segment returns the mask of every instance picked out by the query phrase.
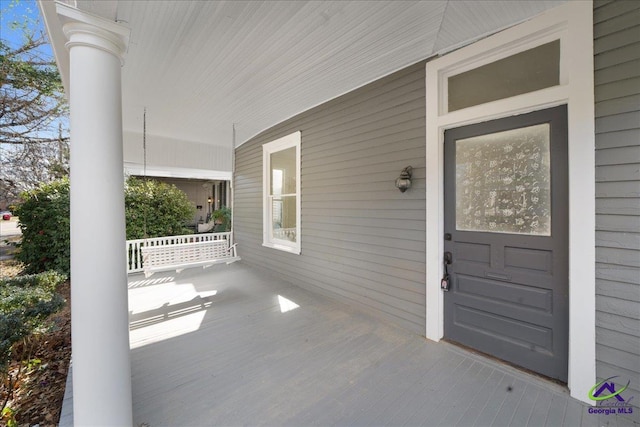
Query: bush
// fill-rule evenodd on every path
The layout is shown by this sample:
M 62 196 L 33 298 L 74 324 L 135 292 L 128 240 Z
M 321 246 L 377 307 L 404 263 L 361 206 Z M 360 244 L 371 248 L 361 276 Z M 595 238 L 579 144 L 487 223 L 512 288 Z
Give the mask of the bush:
M 25 264 L 25 273 L 38 273 L 49 270 L 56 270 L 66 276 L 70 276 L 70 219 L 69 178 L 64 178 L 53 182 L 44 184 L 21 195 L 22 202 L 16 209 L 15 213 L 19 218 L 19 226 L 22 231 L 22 240 L 16 259 Z M 136 239 L 174 235 L 188 234 L 193 232 L 184 226 L 193 216 L 195 212 L 194 207 L 185 194 L 175 186 L 151 180 L 143 180 L 129 177 L 125 186 L 126 239 Z
M 22 231 L 22 241 L 20 245 L 20 249 L 16 254 L 16 258 L 26 265 L 25 273 L 37 273 L 49 270 L 55 270 L 67 276 L 70 274 L 70 216 L 69 193 L 69 181 L 67 177 L 59 180 L 43 184 L 33 190 L 21 194 L 22 203 L 18 205 L 15 213 L 19 218 L 19 226 Z
M 175 235 L 189 234 L 193 232 L 184 225 L 190 221 L 195 213 L 195 209 L 185 193 L 175 186 L 161 182 L 130 177 L 126 182 L 125 191 L 126 238 L 129 240 Z
M 62 274 L 56 271 L 47 271 L 39 274 L 30 274 L 8 278 L 0 279 L 0 287 L 9 286 L 15 286 L 21 288 L 38 288 L 46 290 L 48 292 L 53 292 L 59 284 L 66 280 L 66 277 Z
M 223 207 L 215 211 L 211 214 L 216 222 L 216 225 L 214 229 L 215 232 L 227 232 L 231 230 L 231 209 L 228 207 Z
M 57 286 L 67 279 L 56 271 L 51 271 L 35 275 L 20 276 L 16 278 L 0 280 L 0 372 L 5 374 L 10 360 L 12 345 L 26 337 L 42 325 L 43 321 L 50 315 L 58 311 L 64 304 L 64 300 L 56 291 Z

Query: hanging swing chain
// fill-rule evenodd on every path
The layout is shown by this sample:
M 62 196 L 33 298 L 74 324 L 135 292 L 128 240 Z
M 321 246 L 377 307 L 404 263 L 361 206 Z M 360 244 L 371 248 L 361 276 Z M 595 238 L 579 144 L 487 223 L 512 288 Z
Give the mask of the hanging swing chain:
M 146 168 L 147 164 L 146 163 L 146 107 L 144 108 L 143 117 L 143 174 L 146 179 Z
M 143 118 L 143 173 L 145 196 L 146 196 L 148 192 L 147 171 L 147 157 L 146 134 L 146 107 L 144 107 Z M 143 211 L 143 231 L 144 237 L 146 240 L 148 236 L 147 231 L 147 211 L 146 207 Z M 146 241 L 145 244 L 146 247 Z

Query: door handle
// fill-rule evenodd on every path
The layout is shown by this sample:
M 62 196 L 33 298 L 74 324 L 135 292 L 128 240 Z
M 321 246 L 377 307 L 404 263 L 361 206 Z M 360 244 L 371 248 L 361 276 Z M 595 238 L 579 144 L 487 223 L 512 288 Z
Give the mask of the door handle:
M 444 252 L 444 261 L 443 259 L 445 273 L 441 281 L 441 289 L 446 292 L 448 292 L 450 288 L 451 279 L 449 274 L 448 271 L 448 267 L 452 262 L 452 253 L 447 251 L 448 252 Z

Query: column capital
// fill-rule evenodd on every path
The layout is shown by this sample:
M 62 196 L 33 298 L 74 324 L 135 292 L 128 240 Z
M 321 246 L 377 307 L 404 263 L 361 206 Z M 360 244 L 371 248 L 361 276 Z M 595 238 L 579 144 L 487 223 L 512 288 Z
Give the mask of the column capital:
M 124 64 L 124 56 L 127 50 L 130 34 L 130 30 L 120 24 L 80 10 L 65 4 L 56 2 L 56 11 L 63 26 L 63 31 L 67 40 L 65 46 L 68 50 L 75 46 L 90 46 L 108 52 L 119 58 L 122 64 Z

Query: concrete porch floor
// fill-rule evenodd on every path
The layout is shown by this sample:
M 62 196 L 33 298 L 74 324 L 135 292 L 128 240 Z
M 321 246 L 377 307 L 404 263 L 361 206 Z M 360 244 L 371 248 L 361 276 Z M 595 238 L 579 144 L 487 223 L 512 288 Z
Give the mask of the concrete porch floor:
M 589 414 L 587 406 L 569 396 L 566 388 L 446 343 L 434 343 L 369 314 L 282 281 L 263 270 L 237 263 L 175 273 L 156 274 L 146 280 L 141 274 L 129 278 L 134 426 L 281 425 L 333 425 L 356 426 L 391 425 L 466 426 L 571 426 L 634 425 L 633 421 L 618 416 Z

